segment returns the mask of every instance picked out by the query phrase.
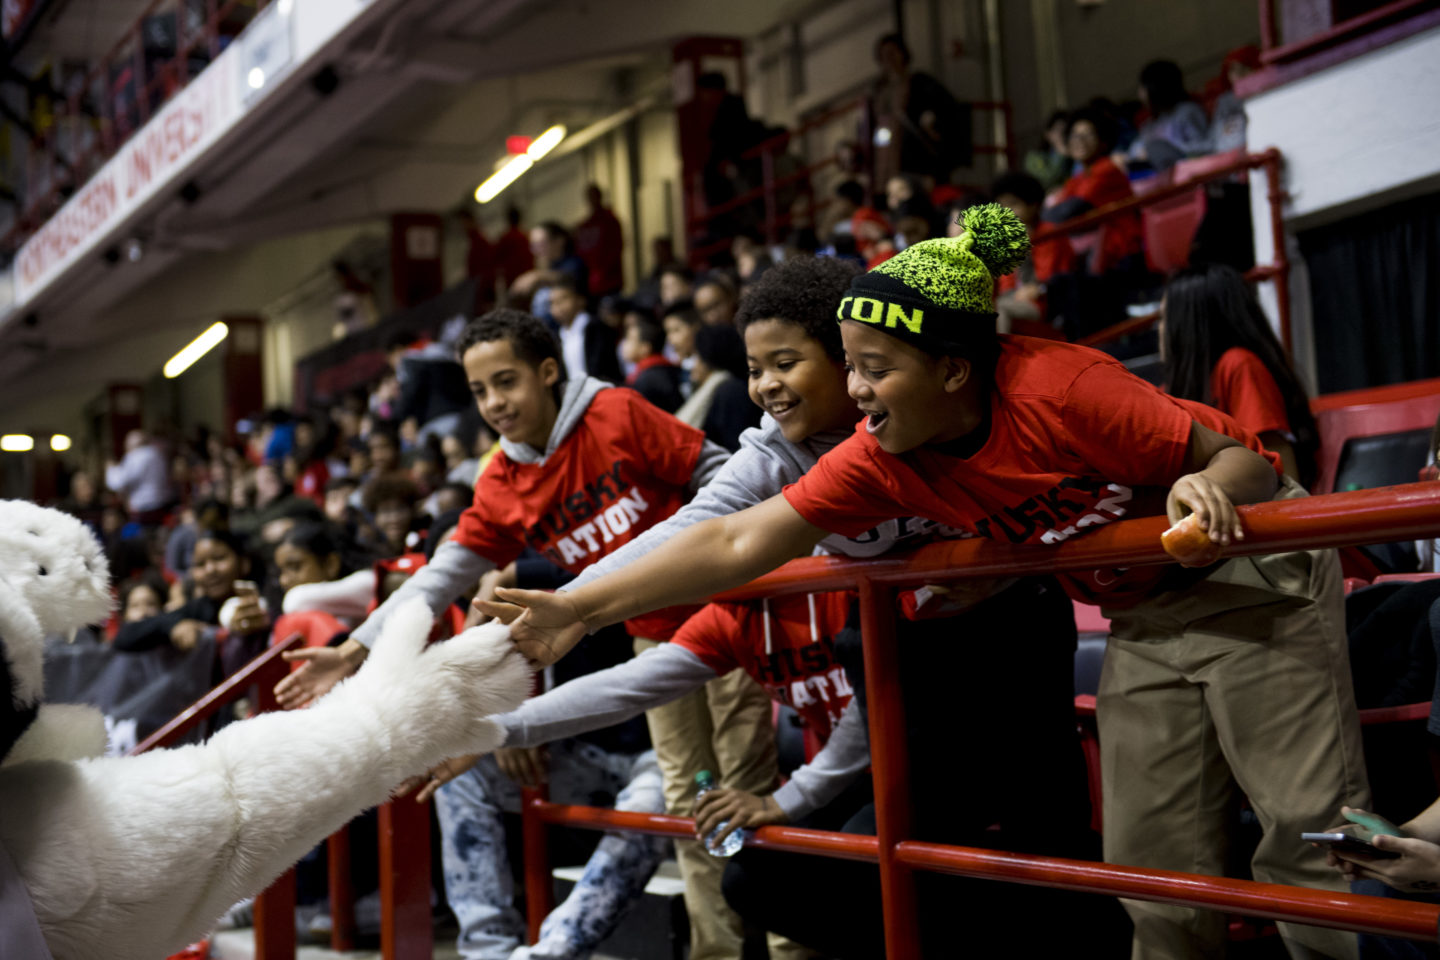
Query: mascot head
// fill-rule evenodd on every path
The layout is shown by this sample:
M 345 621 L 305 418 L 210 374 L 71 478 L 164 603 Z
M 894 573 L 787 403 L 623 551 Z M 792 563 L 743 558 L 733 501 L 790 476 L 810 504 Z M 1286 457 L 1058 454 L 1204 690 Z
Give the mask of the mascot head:
M 0 761 L 34 719 L 43 693 L 43 642 L 46 635 L 72 636 L 80 627 L 103 620 L 113 606 L 107 562 L 98 541 L 83 523 L 67 514 L 20 500 L 0 500 L 0 654 Z

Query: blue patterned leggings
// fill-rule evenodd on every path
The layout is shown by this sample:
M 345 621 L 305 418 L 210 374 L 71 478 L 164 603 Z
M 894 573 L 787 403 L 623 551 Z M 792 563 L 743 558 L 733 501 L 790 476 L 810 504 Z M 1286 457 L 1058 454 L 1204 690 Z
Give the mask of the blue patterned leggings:
M 447 898 L 461 925 L 457 946 L 464 960 L 578 960 L 586 957 L 612 932 L 628 908 L 636 902 L 667 851 L 667 840 L 636 834 L 605 833 L 569 897 L 545 918 L 537 945 L 522 947 L 526 924 L 514 904 L 514 882 L 507 857 L 502 812 L 519 812 L 520 792 L 516 784 L 500 772 L 493 756 L 488 756 L 436 793 L 436 806 L 443 838 L 442 851 Z M 584 741 L 566 740 L 550 744 L 550 795 L 557 803 L 603 805 L 613 796 L 616 810 L 664 813 L 663 781 L 653 750 L 638 754 L 610 753 Z

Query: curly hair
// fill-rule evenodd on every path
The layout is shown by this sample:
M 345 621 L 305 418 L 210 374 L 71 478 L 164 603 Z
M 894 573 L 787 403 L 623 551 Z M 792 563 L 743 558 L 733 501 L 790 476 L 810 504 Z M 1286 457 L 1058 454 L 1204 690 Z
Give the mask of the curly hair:
M 566 380 L 567 374 L 559 342 L 542 321 L 524 311 L 503 308 L 491 311 L 467 323 L 455 345 L 456 359 L 463 364 L 465 354 L 477 344 L 505 340 L 509 341 L 516 358 L 536 368 L 546 359 L 555 359 L 560 369 L 560 384 Z
M 741 297 L 735 320 L 736 327 L 743 334 L 750 323 L 774 319 L 797 325 L 822 345 L 829 357 L 838 361 L 844 354 L 836 312 L 852 281 L 862 270 L 852 261 L 829 257 L 811 258 L 802 257 L 785 261 L 766 271 Z

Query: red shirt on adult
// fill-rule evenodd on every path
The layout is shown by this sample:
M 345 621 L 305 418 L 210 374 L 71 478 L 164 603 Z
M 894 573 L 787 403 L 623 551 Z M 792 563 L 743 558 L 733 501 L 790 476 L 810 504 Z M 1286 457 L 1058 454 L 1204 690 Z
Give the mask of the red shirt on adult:
M 823 456 L 805 476 L 782 491 L 788 502 L 811 524 L 852 537 L 890 516 L 914 514 L 1008 544 L 1054 544 L 1124 517 L 1164 514 L 1165 495 L 1186 466 L 1192 421 L 1233 438 L 1266 457 L 1280 475 L 1279 457 L 1264 450 L 1256 436 L 1213 407 L 1168 396 L 1104 353 L 1074 344 L 1004 335 L 991 398 L 989 437 L 970 457 L 947 454 L 928 446 L 897 456 L 884 452 L 860 421 L 855 434 Z M 1164 566 L 1060 574 L 1070 594 L 1080 600 L 1118 605 L 1135 602 L 1158 583 Z
M 624 286 L 623 259 L 623 236 L 620 222 L 608 208 L 600 207 L 575 228 L 575 252 L 585 262 L 588 272 L 588 288 L 592 295 L 601 296 L 617 292 Z
M 1257 436 L 1269 432 L 1288 435 L 1291 429 L 1284 398 L 1274 378 L 1257 355 L 1242 347 L 1233 347 L 1224 352 L 1211 372 L 1210 389 L 1213 405 Z
M 606 388 L 596 393 L 581 421 L 542 463 L 518 463 L 502 451 L 493 456 L 476 481 L 474 503 L 461 514 L 454 540 L 501 568 L 515 560 L 528 545 L 563 569 L 576 573 L 675 513 L 688 499 L 687 491 L 704 443 L 703 433 L 655 407 L 631 389 Z M 662 609 L 626 622 L 632 636 L 665 641 L 696 610 L 696 606 Z
M 478 226 L 467 226 L 467 276 L 477 278 L 482 287 L 492 295 L 496 264 L 496 246 L 489 241 Z
M 833 637 L 845 627 L 850 605 L 848 593 L 828 592 L 741 603 L 711 603 L 688 620 L 670 640 L 691 652 L 722 677 L 738 667 L 757 681 L 775 700 L 791 705 L 822 745 L 854 695 L 843 668 L 835 658 Z
M 1077 197 L 1084 200 L 1093 208 L 1133 197 L 1133 192 L 1128 177 L 1109 156 L 1103 156 L 1071 177 L 1062 187 L 1057 195 L 1057 203 Z M 1115 266 L 1126 257 L 1141 252 L 1142 232 L 1139 214 L 1133 211 L 1103 223 L 1099 230 L 1099 249 L 1091 264 L 1091 272 L 1100 275 Z
M 509 229 L 496 240 L 494 255 L 496 265 L 508 288 L 519 276 L 534 268 L 534 257 L 529 244 L 529 239 L 525 231 L 516 226 Z

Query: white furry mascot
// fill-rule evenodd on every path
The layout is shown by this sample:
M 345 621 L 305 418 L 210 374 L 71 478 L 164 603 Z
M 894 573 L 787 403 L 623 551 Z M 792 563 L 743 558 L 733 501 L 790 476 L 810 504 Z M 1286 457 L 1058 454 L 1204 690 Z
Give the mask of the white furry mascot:
M 103 619 L 111 604 L 106 564 L 97 542 L 76 518 L 22 501 L 0 501 L 0 834 L 0 956 L 28 960 L 156 960 L 204 936 L 229 905 L 264 888 L 309 849 L 367 807 L 383 802 L 396 785 L 451 756 L 493 750 L 504 735 L 487 717 L 516 708 L 529 691 L 529 669 L 500 625 L 477 628 L 427 650 L 431 616 L 421 600 L 397 610 L 362 670 L 308 710 L 264 715 L 228 726 L 204 745 L 157 751 L 133 758 L 96 759 L 105 745 L 102 718 L 89 708 L 42 706 L 42 639 Z

